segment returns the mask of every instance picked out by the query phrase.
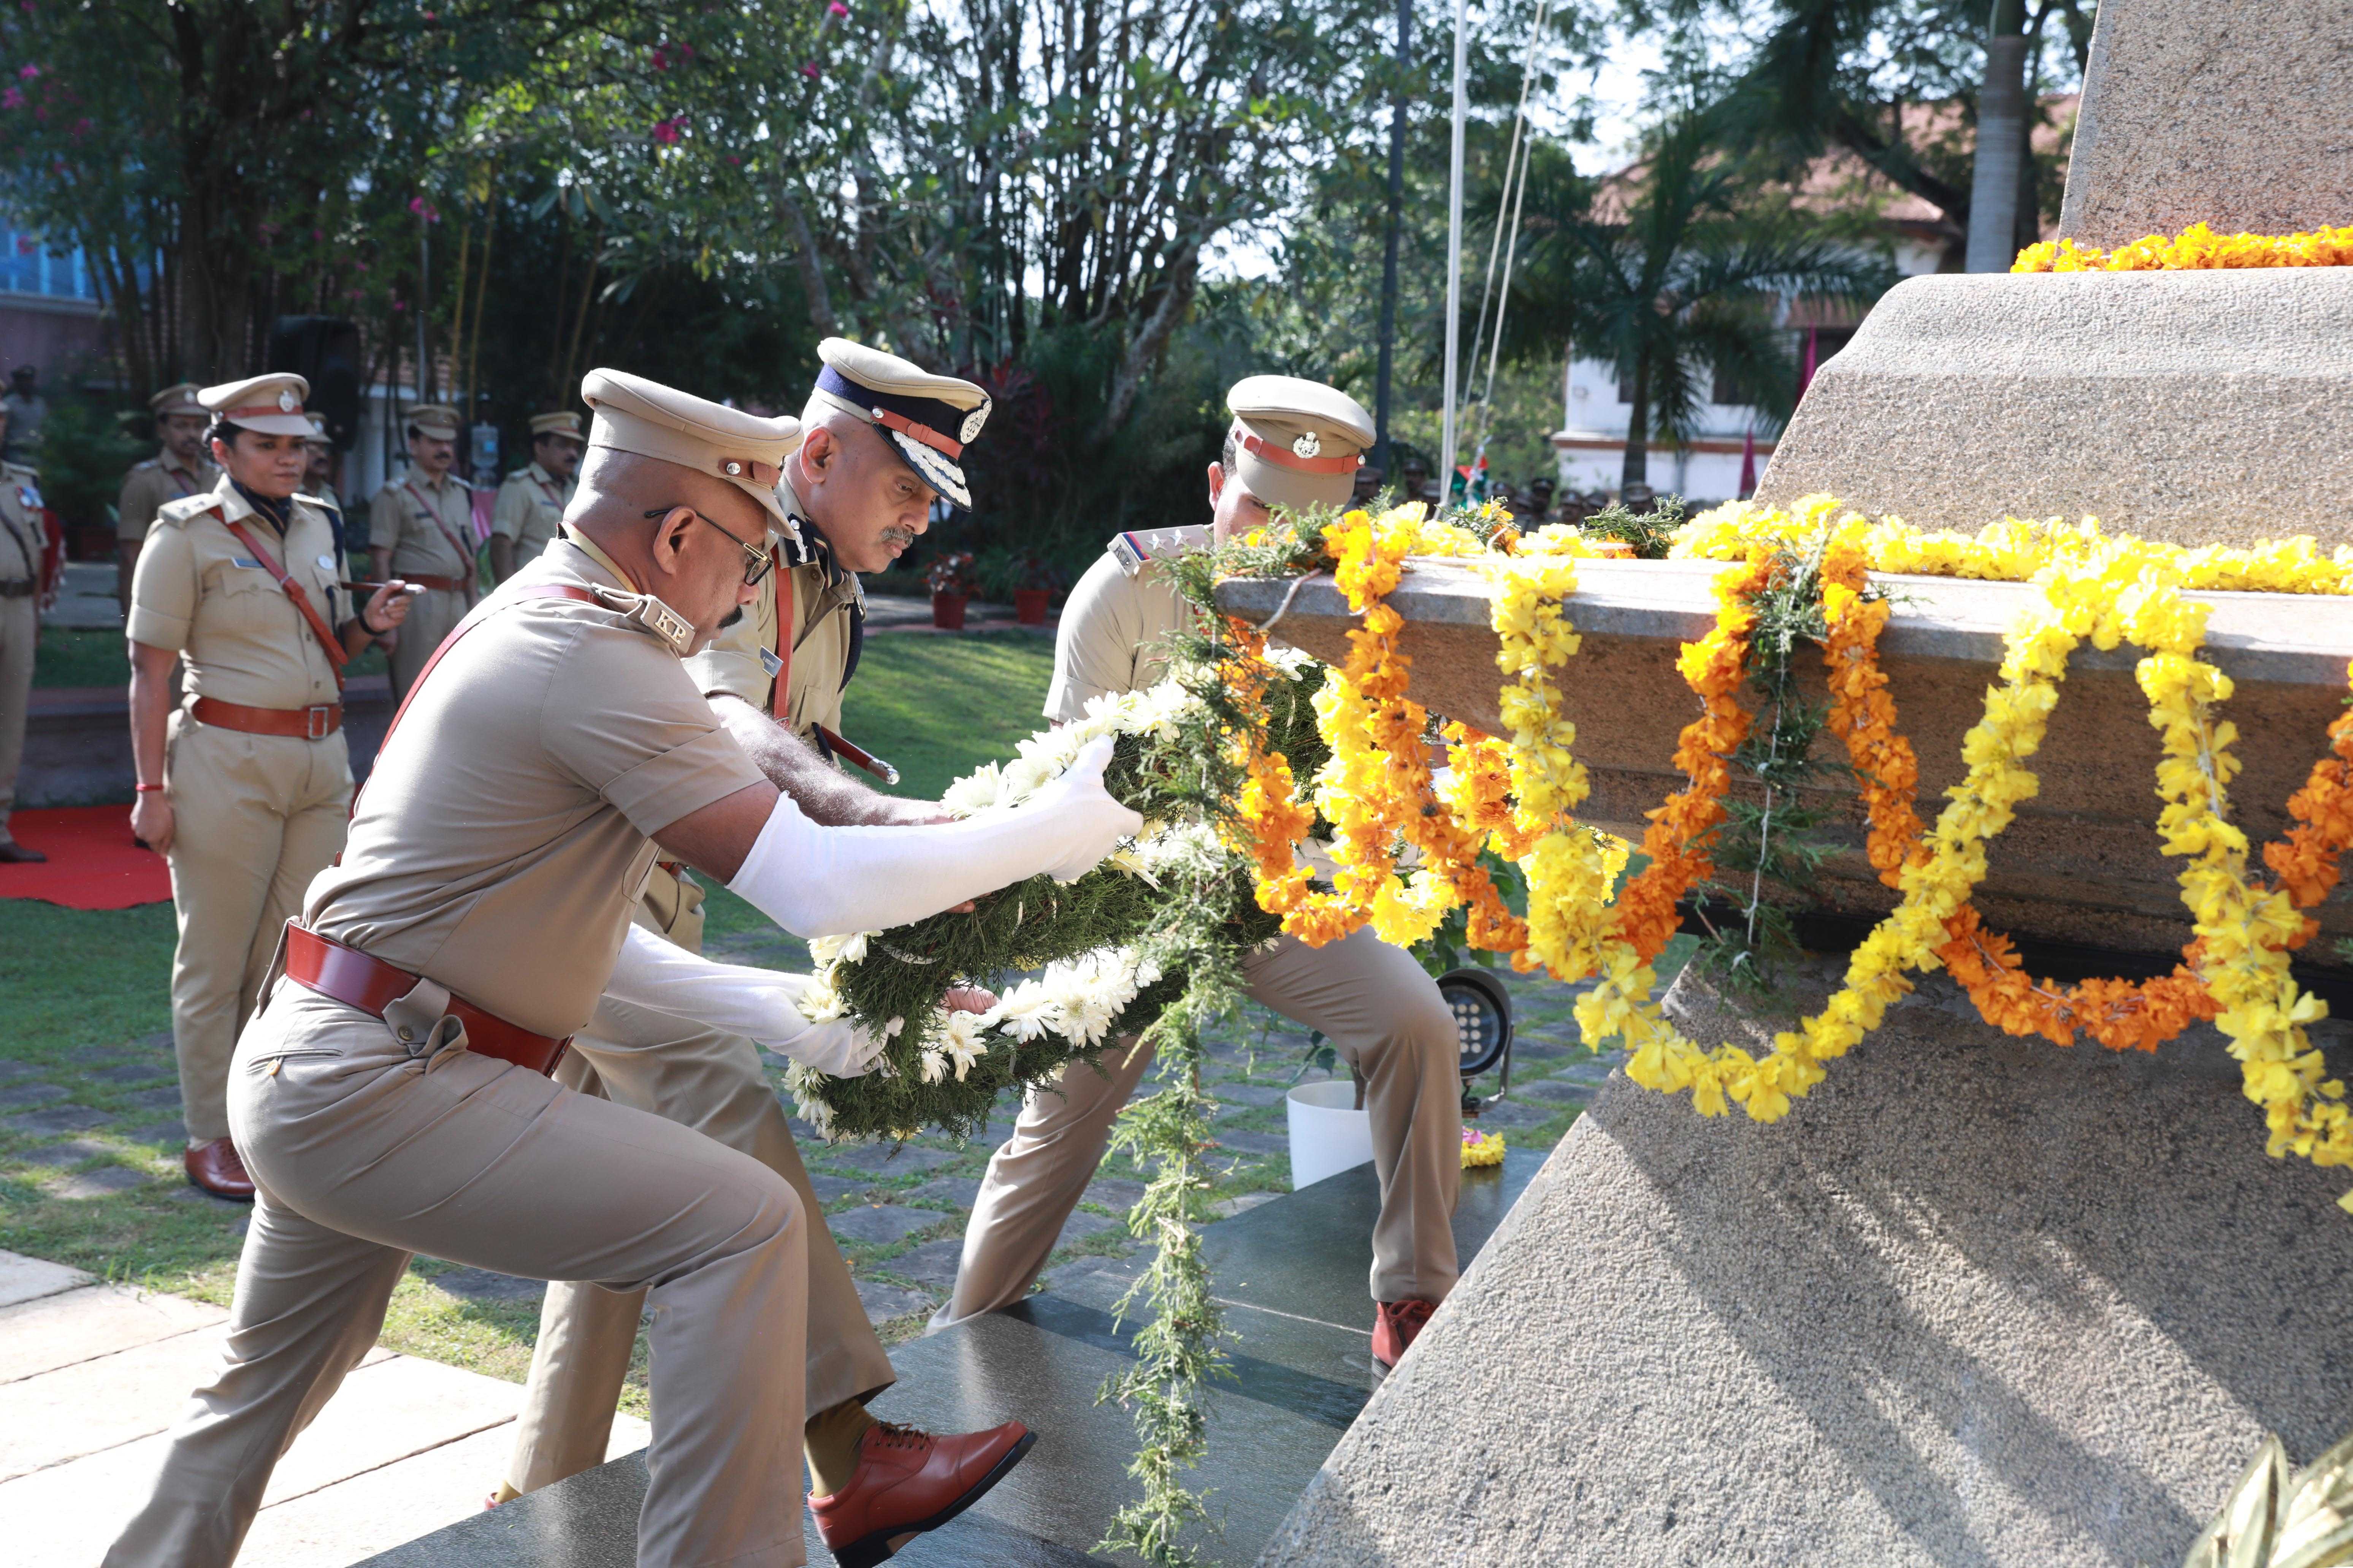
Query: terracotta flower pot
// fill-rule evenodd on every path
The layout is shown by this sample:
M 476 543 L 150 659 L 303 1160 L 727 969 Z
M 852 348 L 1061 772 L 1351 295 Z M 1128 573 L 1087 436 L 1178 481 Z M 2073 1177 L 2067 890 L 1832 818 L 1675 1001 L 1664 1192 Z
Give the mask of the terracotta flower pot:
M 934 593 L 932 599 L 934 626 L 941 629 L 964 630 L 968 595 L 958 594 Z
M 1042 626 L 1047 619 L 1051 595 L 1050 590 L 1028 589 L 1016 589 L 1012 595 L 1018 623 L 1024 626 Z

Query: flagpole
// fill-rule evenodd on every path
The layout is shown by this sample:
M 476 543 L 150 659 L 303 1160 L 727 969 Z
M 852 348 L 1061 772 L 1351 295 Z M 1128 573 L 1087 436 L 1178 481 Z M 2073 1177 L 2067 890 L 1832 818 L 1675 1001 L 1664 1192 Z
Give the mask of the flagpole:
M 1455 0 L 1448 254 L 1440 474 L 1440 505 L 1450 499 L 1455 468 L 1461 242 L 1465 146 L 1466 0 Z

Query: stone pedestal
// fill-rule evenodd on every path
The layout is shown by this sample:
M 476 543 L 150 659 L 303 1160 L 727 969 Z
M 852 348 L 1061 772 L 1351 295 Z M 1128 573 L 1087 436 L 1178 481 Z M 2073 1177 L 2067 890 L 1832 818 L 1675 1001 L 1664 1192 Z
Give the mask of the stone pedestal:
M 1613 1079 L 1324 1468 L 1260 1561 L 1284 1568 L 1478 1564 L 2094 1568 L 2175 1564 L 2267 1430 L 2307 1460 L 2353 1422 L 2353 1226 L 2332 1205 L 2348 1175 L 2264 1157 L 2261 1124 L 2216 1034 L 2202 1029 L 2151 1057 L 2011 1039 L 1985 1026 L 1947 980 L 1931 980 L 1779 1124 L 1698 1118 L 1687 1104 Z M 1693 1037 L 1763 1046 L 1769 1031 L 1685 977 L 1668 1007 Z

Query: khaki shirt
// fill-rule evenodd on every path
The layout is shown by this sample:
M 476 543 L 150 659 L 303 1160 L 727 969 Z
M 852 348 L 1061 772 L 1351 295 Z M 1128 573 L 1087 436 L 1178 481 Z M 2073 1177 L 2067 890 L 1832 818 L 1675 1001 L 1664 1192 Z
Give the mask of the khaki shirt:
M 440 486 L 430 485 L 417 475 L 383 487 L 371 505 L 369 549 L 391 551 L 392 574 L 404 578 L 424 575 L 459 579 L 470 585 L 475 576 L 470 491 L 452 476 L 445 476 Z
M 1167 662 L 1164 640 L 1188 624 L 1184 600 L 1156 562 L 1147 562 L 1134 577 L 1127 576 L 1113 555 L 1105 553 L 1083 574 L 1068 597 L 1058 626 L 1054 671 L 1043 711 L 1050 721 L 1068 721 L 1082 718 L 1086 700 L 1095 695 L 1145 689 L 1162 679 Z
M 134 574 L 127 635 L 132 642 L 186 656 L 185 694 L 263 708 L 293 709 L 341 700 L 333 667 L 315 633 L 268 568 L 229 532 L 222 518 L 241 522 L 303 588 L 314 608 L 332 628 L 349 617 L 351 607 L 335 584 L 341 576 L 328 519 L 304 498 L 295 497 L 286 537 L 258 514 L 224 474 L 209 494 L 167 502 L 140 555 Z
M 38 582 L 46 541 L 35 469 L 13 463 L 0 463 L 0 583 Z
M 220 478 L 216 466 L 202 459 L 192 468 L 181 464 L 177 457 L 166 449 L 156 458 L 136 464 L 126 476 L 118 502 L 118 538 L 127 541 L 144 541 L 162 507 L 169 501 L 208 493 Z
M 496 496 L 491 522 L 492 533 L 514 542 L 514 563 L 519 568 L 536 559 L 557 536 L 564 511 L 575 489 L 573 481 L 559 483 L 535 461 L 506 478 Z
M 808 739 L 815 725 L 841 731 L 842 691 L 850 646 L 852 611 L 860 595 L 854 574 L 842 574 L 839 583 L 828 584 L 828 568 L 817 563 L 770 573 L 754 601 L 710 648 L 687 662 L 705 695 L 731 694 L 764 712 L 770 712 L 773 682 L 764 651 L 778 648 L 778 580 L 787 580 L 793 594 L 796 631 L 787 680 L 786 722 L 796 732 Z M 783 484 L 789 511 L 801 512 L 788 479 Z
M 343 859 L 312 882 L 305 912 L 311 930 L 427 977 L 503 1019 L 548 1037 L 569 1037 L 589 1021 L 657 853 L 650 835 L 764 778 L 722 727 L 681 662 L 680 650 L 636 616 L 651 604 L 567 538 L 476 609 L 477 625 L 418 685 L 359 803 Z M 519 586 L 566 583 L 599 590 L 600 605 L 520 597 Z

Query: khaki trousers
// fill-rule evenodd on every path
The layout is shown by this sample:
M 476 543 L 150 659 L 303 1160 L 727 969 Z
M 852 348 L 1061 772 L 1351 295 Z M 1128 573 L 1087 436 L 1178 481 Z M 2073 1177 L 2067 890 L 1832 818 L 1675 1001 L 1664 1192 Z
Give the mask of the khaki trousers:
M 348 752 L 341 732 L 320 740 L 253 734 L 202 724 L 180 710 L 168 720 L 165 782 L 174 815 L 174 835 L 168 856 L 178 930 L 172 984 L 173 1027 L 186 1134 L 191 1145 L 229 1135 L 227 1089 L 232 1051 L 261 994 L 284 922 L 300 910 L 309 882 L 342 851 L 353 790 Z
M 677 1019 L 607 1000 L 568 1053 L 556 1076 L 563 1084 L 679 1123 L 757 1161 L 790 1184 L 808 1215 L 805 1409 L 818 1413 L 851 1399 L 868 1399 L 896 1381 L 892 1366 L 860 1303 L 848 1264 L 822 1217 L 823 1210 L 752 1041 L 713 1031 L 686 1032 Z M 520 1494 L 601 1464 L 633 1350 L 642 1297 L 584 1284 L 552 1284 L 547 1295 L 506 1483 Z M 702 948 L 702 889 L 656 868 L 639 909 L 638 922 L 693 952 Z
M 565 1090 L 543 1077 L 466 1050 L 454 1019 L 433 1024 L 448 995 L 427 983 L 387 1011 L 417 1031 L 414 1056 L 384 1022 L 284 981 L 240 1043 L 231 1104 L 234 1136 L 259 1191 L 236 1285 L 226 1363 L 175 1426 L 152 1492 L 105 1559 L 108 1568 L 217 1568 L 233 1561 L 279 1458 L 376 1339 L 388 1299 L 414 1251 L 524 1277 L 596 1280 L 614 1289 L 651 1291 L 654 1426 L 637 1555 L 642 1568 L 794 1568 L 802 1563 L 801 1292 L 808 1221 L 790 1186 L 754 1162 L 663 1120 Z
M 1363 1073 L 1382 1205 L 1374 1232 L 1370 1289 L 1375 1300 L 1444 1300 L 1459 1274 L 1451 1222 L 1461 1177 L 1460 1046 L 1455 1020 L 1434 982 L 1408 952 L 1363 930 L 1318 950 L 1288 936 L 1245 961 L 1251 998 L 1329 1038 L 1341 1057 Z M 1150 1049 L 1105 1051 L 1101 1073 L 1078 1061 L 1069 1065 L 1056 1090 L 1032 1090 L 1009 1140 L 993 1156 L 969 1222 L 954 1295 L 933 1323 L 936 1328 L 1017 1303 L 1029 1292 L 1103 1156 L 1112 1125 L 1150 1063 Z
M 12 841 L 6 825 L 15 803 L 29 709 L 29 697 L 37 652 L 39 620 L 35 597 L 29 596 L 0 599 L 0 845 Z
M 408 616 L 399 629 L 396 643 L 387 658 L 394 702 L 396 708 L 437 648 L 466 614 L 470 605 L 464 592 L 428 589 L 413 597 Z

